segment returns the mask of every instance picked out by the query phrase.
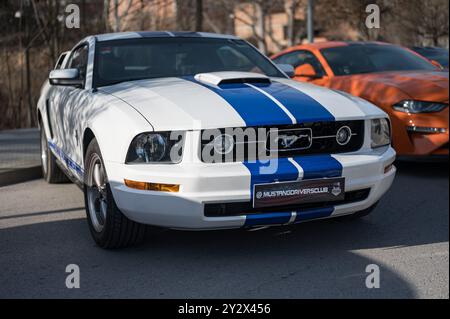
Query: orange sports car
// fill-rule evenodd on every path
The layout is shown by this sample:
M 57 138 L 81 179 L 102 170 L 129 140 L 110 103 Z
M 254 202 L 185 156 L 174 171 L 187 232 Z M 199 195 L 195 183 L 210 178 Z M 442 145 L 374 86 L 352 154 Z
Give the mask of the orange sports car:
M 292 47 L 272 57 L 277 64 L 290 64 L 295 68 L 294 80 L 309 82 L 319 85 L 346 92 L 369 101 L 383 109 L 391 118 L 393 130 L 393 145 L 400 157 L 432 156 L 448 158 L 449 150 L 449 72 L 442 70 L 425 58 L 410 50 L 399 46 L 378 42 L 323 42 Z

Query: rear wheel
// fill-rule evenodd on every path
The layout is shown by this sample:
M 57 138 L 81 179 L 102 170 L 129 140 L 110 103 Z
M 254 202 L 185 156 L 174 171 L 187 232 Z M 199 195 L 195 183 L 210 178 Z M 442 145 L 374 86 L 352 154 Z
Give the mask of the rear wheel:
M 85 158 L 85 174 L 84 195 L 87 218 L 91 234 L 97 245 L 103 248 L 118 248 L 135 245 L 143 241 L 145 234 L 146 226 L 130 220 L 118 209 L 113 197 L 98 144 L 94 138 L 88 146 Z
M 56 158 L 53 154 L 49 148 L 48 144 L 48 140 L 45 131 L 41 124 L 40 137 L 41 141 L 40 145 L 41 153 L 41 163 L 43 178 L 49 183 L 60 183 L 69 182 L 69 180 L 62 170 L 61 170 L 56 162 Z

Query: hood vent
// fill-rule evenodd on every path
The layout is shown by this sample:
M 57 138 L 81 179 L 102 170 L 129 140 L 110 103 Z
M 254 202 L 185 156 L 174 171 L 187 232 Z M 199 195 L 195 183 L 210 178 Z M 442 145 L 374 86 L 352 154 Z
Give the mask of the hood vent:
M 207 84 L 218 86 L 222 84 L 247 83 L 265 83 L 269 84 L 271 81 L 267 76 L 260 74 L 256 73 L 244 72 L 215 72 L 211 73 L 200 73 L 194 76 L 197 81 Z

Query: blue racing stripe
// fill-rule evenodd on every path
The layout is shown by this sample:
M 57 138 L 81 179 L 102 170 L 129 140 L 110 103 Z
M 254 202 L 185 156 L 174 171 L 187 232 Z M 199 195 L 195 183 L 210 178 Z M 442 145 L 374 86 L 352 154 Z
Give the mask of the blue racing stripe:
M 60 148 L 56 146 L 56 144 L 49 140 L 48 143 L 49 147 L 55 152 L 61 161 L 65 163 L 67 167 L 73 170 L 77 173 L 80 178 L 83 178 L 84 174 L 84 170 L 74 161 L 65 154 Z
M 250 187 L 250 191 L 251 199 L 253 199 L 253 193 L 254 185 L 257 184 L 272 183 L 278 181 L 292 181 L 297 179 L 299 174 L 297 168 L 286 158 L 279 158 L 277 159 L 272 159 L 265 163 L 260 162 L 262 161 L 250 162 L 243 162 L 249 171 L 251 175 Z M 273 169 L 269 168 L 273 166 Z
M 285 125 L 292 124 L 292 121 L 289 117 L 276 103 L 259 91 L 249 86 L 242 83 L 223 84 L 219 87 L 209 85 L 196 81 L 194 77 L 184 77 L 184 79 L 191 81 L 209 89 L 217 94 L 224 99 L 227 103 L 231 105 L 241 117 L 247 126 L 276 125 Z
M 334 211 L 334 207 L 323 207 L 325 208 L 306 209 L 308 210 L 298 211 L 296 213 L 296 218 L 294 222 L 295 223 L 314 219 L 323 218 L 330 216 L 333 212 Z
M 265 213 L 249 215 L 246 216 L 244 227 L 264 225 L 277 225 L 284 224 L 288 223 L 291 217 L 291 212 L 275 212 L 273 213 Z
M 325 178 L 340 177 L 342 174 L 342 164 L 330 155 L 324 154 L 322 155 L 312 155 L 295 157 L 293 158 L 302 168 L 304 172 L 303 179 L 310 179 Z
M 293 159 L 301 166 L 304 172 L 303 179 L 328 178 L 338 177 L 342 176 L 342 164 L 330 155 L 312 155 L 308 156 L 294 157 Z M 273 161 L 278 161 L 278 167 L 275 173 L 271 174 L 262 174 L 261 171 L 262 164 L 257 162 L 253 163 L 244 162 L 244 164 L 249 170 L 251 174 L 251 199 L 253 199 L 253 188 L 255 184 L 294 180 L 298 179 L 298 170 L 288 159 L 284 158 L 270 160 Z M 279 224 L 284 224 L 289 222 L 292 212 L 283 212 L 279 213 L 273 212 L 263 214 L 247 215 L 244 226 L 257 226 Z M 330 207 L 316 208 L 301 210 L 296 212 L 295 223 L 308 220 L 329 217 L 333 212 L 335 207 L 331 206 Z
M 259 226 L 270 225 L 276 225 L 287 224 L 290 220 L 293 212 L 271 212 L 269 213 L 262 213 L 258 214 L 246 215 L 246 219 L 243 227 Z M 296 217 L 293 223 L 299 223 L 305 221 L 329 217 L 334 211 L 334 206 L 328 207 L 306 209 L 301 211 L 296 211 Z
M 297 123 L 304 123 L 320 121 L 335 121 L 335 117 L 322 105 L 311 97 L 301 91 L 284 84 L 277 82 L 272 82 L 270 85 L 266 84 L 253 84 L 272 96 L 282 104 L 294 117 L 297 121 Z

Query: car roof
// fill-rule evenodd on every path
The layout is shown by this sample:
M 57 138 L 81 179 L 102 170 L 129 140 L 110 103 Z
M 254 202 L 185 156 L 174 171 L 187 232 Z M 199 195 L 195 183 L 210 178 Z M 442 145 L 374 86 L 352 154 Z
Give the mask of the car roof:
M 389 43 L 377 41 L 325 41 L 321 42 L 318 42 L 301 44 L 290 47 L 276 54 L 271 57 L 272 59 L 276 58 L 293 51 L 300 50 L 320 50 L 329 48 L 349 46 L 358 46 L 381 45 L 395 45 Z
M 355 46 L 376 45 L 391 45 L 393 44 L 377 41 L 327 41 L 323 42 L 317 42 L 308 44 L 304 44 L 297 46 L 300 47 L 307 47 L 319 49 L 330 48 L 334 47 L 347 46 Z
M 109 33 L 94 35 L 96 41 L 100 42 L 105 41 L 125 39 L 153 38 L 170 37 L 200 37 L 204 38 L 227 39 L 232 39 L 236 40 L 239 39 L 238 37 L 231 35 L 201 32 L 177 31 L 135 31 L 131 32 L 125 32 Z

